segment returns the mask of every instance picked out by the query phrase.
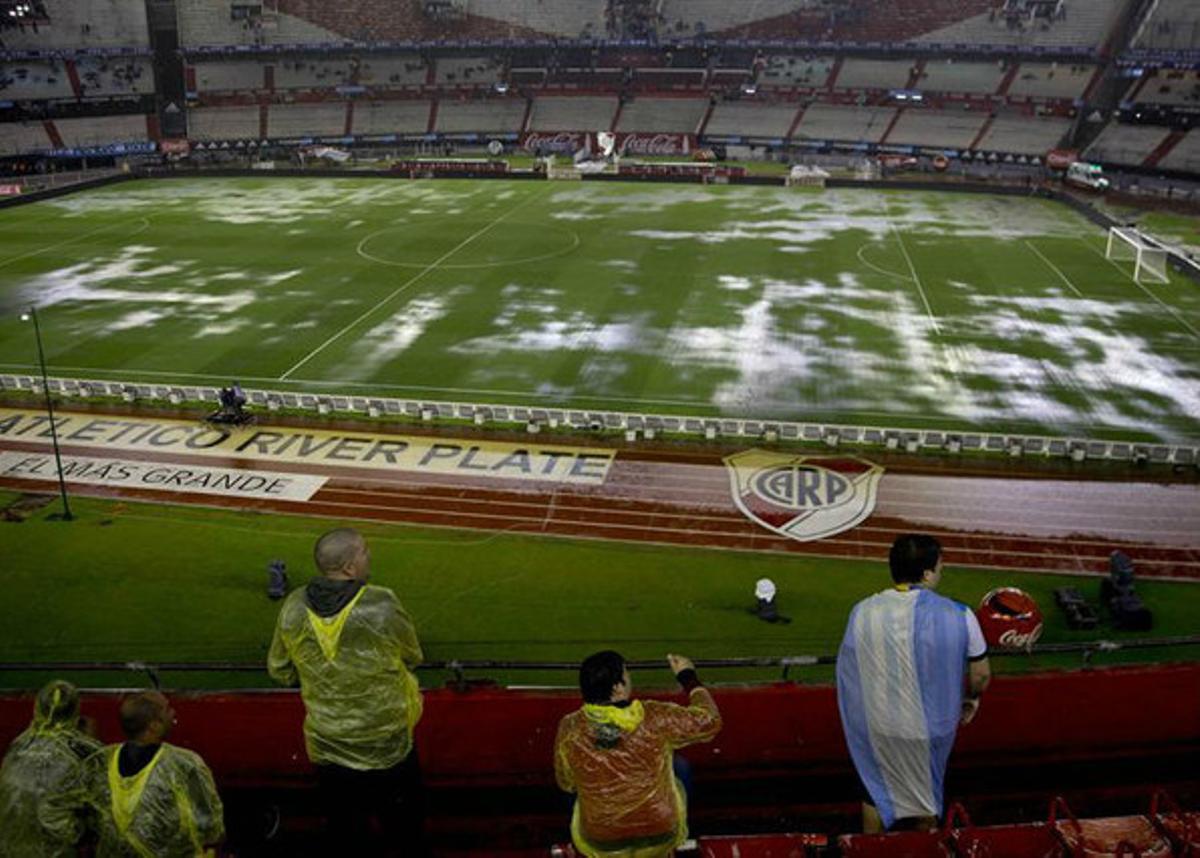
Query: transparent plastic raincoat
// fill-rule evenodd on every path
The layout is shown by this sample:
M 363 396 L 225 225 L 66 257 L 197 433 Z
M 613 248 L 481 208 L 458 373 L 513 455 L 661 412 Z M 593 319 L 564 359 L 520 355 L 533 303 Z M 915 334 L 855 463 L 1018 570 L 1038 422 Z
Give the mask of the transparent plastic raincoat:
M 96 820 L 99 837 L 96 858 L 189 858 L 214 854 L 205 848 L 224 838 L 223 807 L 208 768 L 198 754 L 163 742 L 147 766 L 131 777 L 120 776 L 118 761 L 121 745 L 110 745 L 88 758 L 83 765 L 77 789 L 74 794 L 43 807 L 43 821 L 54 827 L 75 808 L 82 804 L 90 806 Z
M 78 780 L 82 761 L 101 748 L 101 743 L 81 732 L 78 725 L 79 701 L 77 689 L 68 683 L 55 680 L 42 689 L 35 702 L 34 717 L 30 726 L 11 743 L 0 767 L 0 858 L 41 858 L 45 856 L 74 856 L 76 843 L 82 832 L 82 819 L 69 813 L 57 830 L 49 830 L 39 821 L 39 806 L 47 796 L 59 795 L 72 788 Z
M 392 590 L 366 584 L 342 610 L 330 617 L 319 617 L 307 604 L 303 587 L 292 592 L 282 605 L 268 659 L 269 674 L 277 681 L 288 686 L 299 682 L 306 709 L 305 734 L 308 756 L 315 764 L 331 764 L 359 770 L 387 769 L 401 762 L 412 748 L 412 733 L 423 711 L 419 686 L 410 669 L 424 660 L 412 621 Z
M 685 795 L 673 772 L 673 750 L 712 739 L 722 727 L 719 712 L 709 692 L 701 686 L 692 690 L 687 708 L 668 702 L 635 700 L 627 707 L 587 704 L 561 720 L 555 745 L 556 778 L 560 788 L 577 794 L 572 821 L 572 834 L 575 847 L 588 858 L 654 858 L 668 854 L 687 838 Z

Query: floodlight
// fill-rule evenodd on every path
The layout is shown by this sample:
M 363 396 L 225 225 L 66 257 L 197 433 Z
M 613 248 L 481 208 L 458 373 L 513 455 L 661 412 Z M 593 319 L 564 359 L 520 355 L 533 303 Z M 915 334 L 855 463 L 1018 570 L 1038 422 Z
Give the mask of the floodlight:
M 54 454 L 63 509 L 61 515 L 57 514 L 50 517 L 58 520 L 69 521 L 73 519 L 69 504 L 62 464 L 56 423 L 48 381 L 48 377 L 42 341 L 36 308 L 30 305 L 27 311 L 20 313 L 21 321 L 32 321 L 34 330 L 46 409 L 49 420 Z

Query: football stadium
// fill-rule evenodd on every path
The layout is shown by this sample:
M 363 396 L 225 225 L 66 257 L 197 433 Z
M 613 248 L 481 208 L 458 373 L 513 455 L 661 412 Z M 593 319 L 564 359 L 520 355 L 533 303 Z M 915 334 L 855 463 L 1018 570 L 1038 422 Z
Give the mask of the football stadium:
M 1172 0 L 0 0 L 0 691 L 0 855 L 778 856 L 1195 855 L 1200 839 L 1200 5 Z

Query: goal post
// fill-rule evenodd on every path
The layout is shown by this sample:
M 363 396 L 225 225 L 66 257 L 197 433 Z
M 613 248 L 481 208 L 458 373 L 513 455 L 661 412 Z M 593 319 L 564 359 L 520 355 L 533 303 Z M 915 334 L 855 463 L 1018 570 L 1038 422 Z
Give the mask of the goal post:
M 1133 228 L 1110 227 L 1105 255 L 1107 259 L 1115 261 L 1132 261 L 1134 265 L 1133 278 L 1137 283 L 1148 282 L 1166 284 L 1170 282 L 1168 271 L 1168 250 L 1148 240 L 1139 232 Z

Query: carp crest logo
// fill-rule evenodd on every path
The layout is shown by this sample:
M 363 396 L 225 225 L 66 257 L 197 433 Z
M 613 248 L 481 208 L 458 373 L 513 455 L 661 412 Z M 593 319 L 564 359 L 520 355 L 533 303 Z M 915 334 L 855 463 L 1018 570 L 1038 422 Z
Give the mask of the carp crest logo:
M 879 482 L 884 472 L 882 467 L 854 457 L 791 455 L 753 449 L 726 457 L 734 502 L 746 516 L 766 528 L 789 538 L 801 541 L 822 539 L 852 528 L 868 517 L 874 510 Z

